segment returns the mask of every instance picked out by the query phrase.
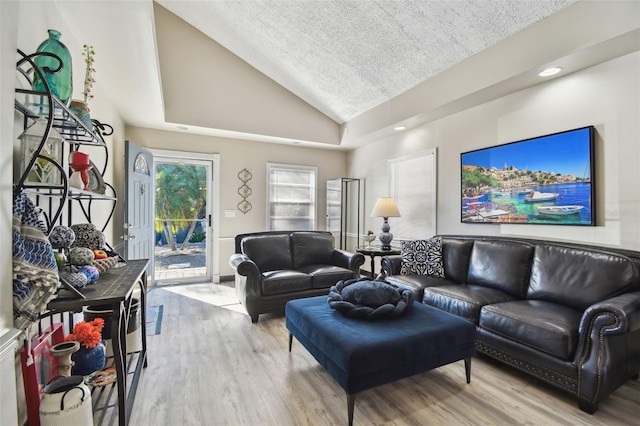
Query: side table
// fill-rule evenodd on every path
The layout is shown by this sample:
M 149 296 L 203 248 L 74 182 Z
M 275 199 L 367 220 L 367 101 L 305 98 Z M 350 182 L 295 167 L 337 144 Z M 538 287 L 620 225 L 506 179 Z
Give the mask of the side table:
M 401 254 L 401 250 L 393 248 L 389 249 L 383 249 L 379 246 L 369 246 L 371 247 L 364 246 L 356 247 L 356 251 L 361 254 L 370 256 L 371 262 L 371 277 L 374 278 L 376 277 L 375 272 L 375 257 L 382 257 L 390 255 L 397 255 Z
M 146 282 L 148 259 L 141 260 L 130 260 L 120 267 L 114 268 L 101 275 L 97 283 L 83 289 L 85 298 L 81 299 L 74 297 L 66 298 L 61 295 L 49 302 L 47 308 L 50 314 L 69 312 L 82 312 L 83 307 L 88 306 L 111 304 L 113 312 L 111 334 L 114 356 L 114 364 L 118 380 L 114 384 L 117 388 L 117 403 L 118 425 L 124 426 L 128 425 L 139 380 L 142 373 L 142 369 L 147 367 L 146 320 L 146 297 L 147 293 Z M 139 287 L 141 326 L 141 349 L 137 356 L 137 362 L 133 357 L 128 359 L 128 353 L 126 345 L 127 331 L 132 303 L 132 294 Z M 112 406 L 107 400 L 108 406 L 102 407 L 94 407 L 94 413 L 99 410 L 103 411 Z M 114 424 L 112 418 L 109 424 Z

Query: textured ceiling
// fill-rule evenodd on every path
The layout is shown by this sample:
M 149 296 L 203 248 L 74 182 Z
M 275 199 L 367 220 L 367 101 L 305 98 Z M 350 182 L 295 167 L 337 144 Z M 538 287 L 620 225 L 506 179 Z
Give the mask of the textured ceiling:
M 575 2 L 575 0 L 529 0 L 359 1 L 277 1 L 181 1 L 158 0 L 157 2 L 337 122 L 343 123 L 383 103 L 456 64 Z

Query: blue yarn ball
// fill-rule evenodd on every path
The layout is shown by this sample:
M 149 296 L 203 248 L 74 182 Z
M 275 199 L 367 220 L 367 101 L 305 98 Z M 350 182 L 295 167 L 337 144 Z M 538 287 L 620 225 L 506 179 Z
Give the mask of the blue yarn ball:
M 78 267 L 78 272 L 84 274 L 87 278 L 87 284 L 92 284 L 96 282 L 98 280 L 99 276 L 99 271 L 95 267 L 87 265 L 86 265 L 79 268 Z

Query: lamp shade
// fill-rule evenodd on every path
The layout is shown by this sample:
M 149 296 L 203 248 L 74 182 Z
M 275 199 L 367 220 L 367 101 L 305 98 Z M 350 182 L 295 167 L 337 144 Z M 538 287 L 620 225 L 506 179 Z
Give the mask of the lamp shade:
M 369 217 L 399 217 L 401 216 L 397 206 L 393 198 L 391 197 L 381 197 L 377 199 L 377 200 Z

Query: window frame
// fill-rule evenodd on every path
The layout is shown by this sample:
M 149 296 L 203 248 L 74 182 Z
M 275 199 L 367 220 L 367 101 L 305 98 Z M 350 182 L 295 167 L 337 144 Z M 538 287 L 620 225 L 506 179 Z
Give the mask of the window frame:
M 314 166 L 308 166 L 277 163 L 267 163 L 266 172 L 266 212 L 265 210 L 266 229 L 270 231 L 281 229 L 272 229 L 272 222 L 274 218 L 288 218 L 291 220 L 303 220 L 311 222 L 311 228 L 306 230 L 315 230 L 317 227 L 317 206 L 318 174 L 318 168 Z M 304 200 L 298 201 L 298 203 L 306 203 L 310 205 L 309 212 L 311 216 L 300 217 L 288 216 L 271 216 L 272 204 L 282 204 L 284 203 L 272 202 L 273 191 L 276 186 L 305 187 L 310 188 L 310 194 L 311 198 L 308 203 Z M 292 184 L 290 183 L 279 185 L 271 183 L 272 170 L 301 171 L 313 174 L 309 184 Z

